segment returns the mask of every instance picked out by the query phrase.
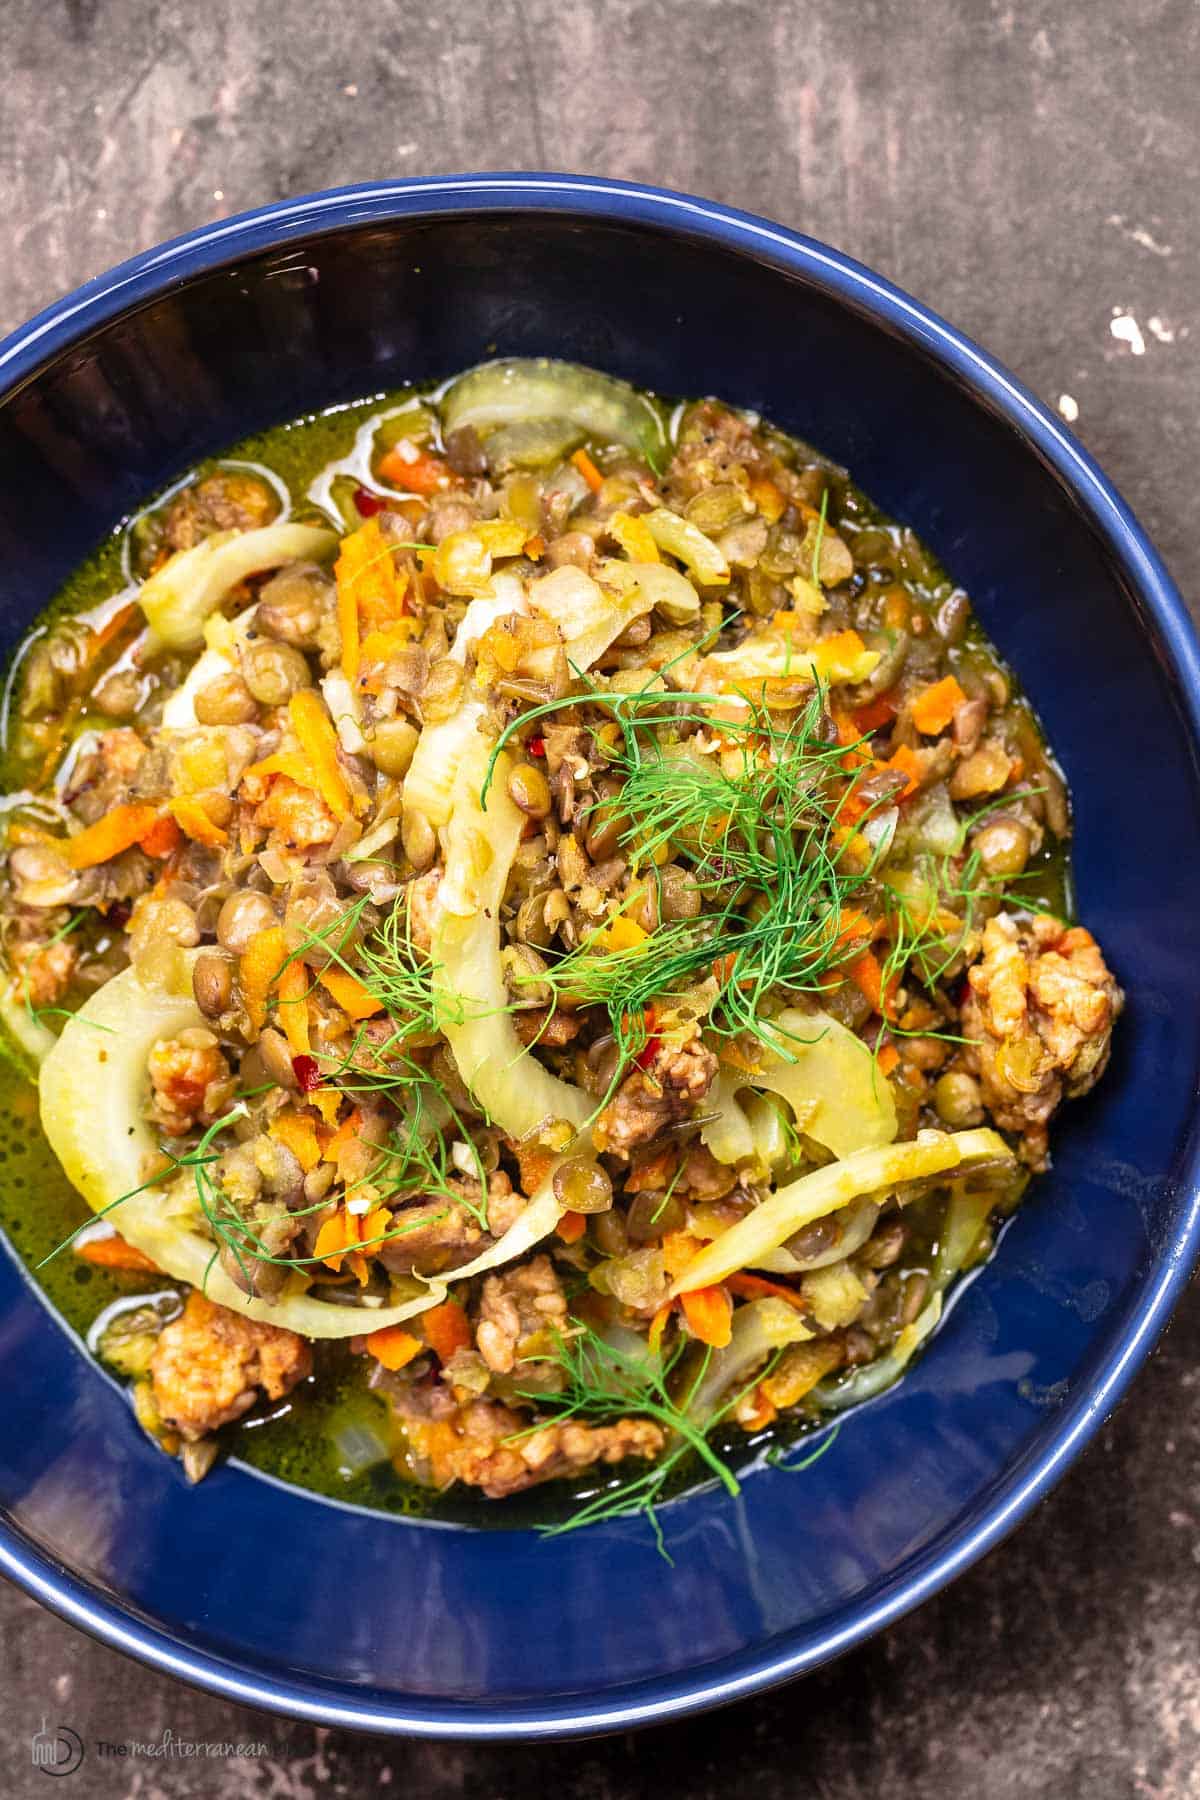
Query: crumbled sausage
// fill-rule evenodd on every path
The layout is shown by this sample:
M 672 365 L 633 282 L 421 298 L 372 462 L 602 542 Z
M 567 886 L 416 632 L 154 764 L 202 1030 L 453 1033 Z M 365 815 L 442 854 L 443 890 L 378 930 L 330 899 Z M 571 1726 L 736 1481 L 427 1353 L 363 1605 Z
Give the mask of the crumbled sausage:
M 271 1401 L 281 1398 L 312 1372 L 312 1351 L 307 1341 L 290 1330 L 246 1319 L 193 1290 L 180 1317 L 164 1328 L 157 1341 L 150 1367 L 154 1399 L 162 1419 L 188 1441 L 195 1441 L 245 1413 L 255 1402 L 260 1388 Z
M 567 1303 L 557 1275 L 548 1257 L 542 1254 L 523 1266 L 486 1278 L 482 1292 L 476 1334 L 478 1349 L 489 1369 L 498 1374 L 508 1374 L 525 1353 L 524 1346 L 540 1331 L 566 1325 Z
M 488 1498 L 501 1499 L 543 1481 L 572 1476 L 597 1463 L 614 1464 L 630 1456 L 652 1458 L 663 1449 L 664 1433 L 656 1423 L 635 1417 L 596 1427 L 571 1421 L 543 1423 L 530 1432 L 527 1417 L 491 1400 L 474 1400 L 441 1418 L 418 1389 L 398 1393 L 393 1401 L 402 1426 L 413 1471 L 418 1478 L 440 1488 L 457 1481 L 481 1489 Z
M 34 1008 L 50 1007 L 60 1000 L 68 987 L 78 962 L 78 950 L 68 941 L 60 938 L 57 942 L 39 943 L 35 940 L 14 942 L 9 948 L 9 957 L 15 976 L 15 988 L 22 1002 Z
M 986 924 L 980 960 L 968 970 L 969 992 L 962 1009 L 963 1031 L 973 1043 L 963 1058 L 968 1071 L 979 1076 L 985 1103 L 999 1127 L 1020 1133 L 1022 1158 L 1036 1169 L 1047 1165 L 1047 1122 L 1063 1098 L 1083 1094 L 1096 1082 L 1108 1059 L 1113 1025 L 1124 999 L 1090 932 L 1043 916 L 1021 924 L 1003 912 Z
M 632 1149 L 657 1137 L 661 1132 L 689 1114 L 703 1100 L 717 1074 L 718 1060 L 696 1035 L 680 1046 L 658 1045 L 644 1067 L 627 1076 L 613 1100 L 602 1112 L 596 1126 L 597 1145 L 615 1154 L 627 1157 Z
M 309 788 L 301 786 L 286 776 L 276 776 L 271 779 L 269 791 L 254 812 L 255 823 L 267 829 L 275 831 L 289 844 L 300 850 L 331 842 L 339 825 L 319 794 Z
M 211 1123 L 224 1099 L 231 1093 L 230 1068 L 213 1033 L 202 1027 L 189 1028 L 175 1038 L 162 1039 L 152 1047 L 147 1061 L 152 1087 L 151 1119 L 170 1136 L 181 1136 L 200 1122 Z
M 396 1235 L 382 1246 L 379 1258 L 392 1273 L 420 1273 L 426 1275 L 450 1271 L 467 1263 L 505 1233 L 525 1205 L 524 1197 L 513 1193 L 511 1181 L 503 1171 L 498 1170 L 489 1175 L 486 1234 L 474 1213 L 460 1202 L 443 1197 L 419 1200 L 395 1213 Z M 478 1206 L 479 1184 L 465 1177 L 456 1184 Z

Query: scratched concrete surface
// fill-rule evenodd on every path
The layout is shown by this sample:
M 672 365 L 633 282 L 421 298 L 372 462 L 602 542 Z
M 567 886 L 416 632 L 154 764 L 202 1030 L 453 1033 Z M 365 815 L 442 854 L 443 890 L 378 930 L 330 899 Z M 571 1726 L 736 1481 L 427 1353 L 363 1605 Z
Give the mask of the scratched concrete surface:
M 986 343 L 1075 425 L 1150 527 L 1186 593 L 1200 595 L 1194 480 L 1200 457 L 1200 223 L 1195 182 L 1200 11 L 1192 0 L 806 0 L 523 0 L 467 0 L 439 9 L 375 0 L 206 0 L 5 0 L 0 21 L 1 329 L 129 253 L 211 218 L 298 191 L 385 174 L 538 166 L 642 179 L 710 194 L 810 230 L 875 265 Z M 0 1594 L 0 1792 L 19 1800 L 46 1793 L 28 1745 L 44 1711 L 89 1739 L 261 1739 L 268 1754 L 236 1763 L 116 1763 L 90 1755 L 72 1790 L 92 1796 L 317 1796 L 401 1789 L 428 1800 L 507 1800 L 540 1785 L 575 1800 L 624 1800 L 665 1791 L 706 1799 L 736 1788 L 747 1800 L 939 1794 L 983 1800 L 1181 1800 L 1200 1795 L 1200 1306 L 1194 1293 L 1131 1398 L 1073 1473 L 1016 1538 L 929 1607 L 833 1669 L 758 1702 L 647 1736 L 535 1750 L 389 1745 L 243 1714 L 130 1665 L 7 1590 Z

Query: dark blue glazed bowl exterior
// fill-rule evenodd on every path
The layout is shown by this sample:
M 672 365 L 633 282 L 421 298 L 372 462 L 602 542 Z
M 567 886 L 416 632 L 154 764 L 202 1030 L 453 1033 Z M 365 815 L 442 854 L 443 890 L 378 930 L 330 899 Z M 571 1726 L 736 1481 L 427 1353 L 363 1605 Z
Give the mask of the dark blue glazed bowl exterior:
M 0 348 L 0 633 L 10 649 L 68 571 L 148 491 L 249 430 L 402 382 L 441 376 L 492 353 L 546 353 L 594 364 L 665 393 L 710 392 L 763 412 L 848 465 L 869 493 L 930 543 L 972 595 L 985 626 L 1020 672 L 1068 772 L 1076 802 L 1079 903 L 1129 994 L 1109 1075 L 1061 1120 L 1053 1173 L 1033 1191 L 993 1264 L 965 1291 L 930 1350 L 899 1387 L 850 1419 L 832 1450 L 807 1474 L 753 1473 L 738 1501 L 703 1491 L 667 1509 L 670 1568 L 636 1520 L 545 1543 L 530 1533 L 405 1523 L 329 1503 L 230 1466 L 195 1488 L 141 1435 L 119 1390 L 88 1360 L 8 1252 L 0 1252 L 0 1358 L 8 1375 L 0 1428 L 0 1565 L 50 1607 L 113 1645 L 235 1700 L 343 1725 L 465 1738 L 585 1733 L 663 1719 L 749 1693 L 836 1655 L 927 1597 L 1011 1530 L 1090 1438 L 1151 1346 L 1190 1270 L 1198 1238 L 1196 1087 L 1200 1063 L 1200 663 L 1182 606 L 1144 533 L 1081 447 L 1002 369 L 932 314 L 845 257 L 765 222 L 678 195 L 578 178 L 495 175 L 344 189 L 232 219 L 135 260 L 56 305 Z

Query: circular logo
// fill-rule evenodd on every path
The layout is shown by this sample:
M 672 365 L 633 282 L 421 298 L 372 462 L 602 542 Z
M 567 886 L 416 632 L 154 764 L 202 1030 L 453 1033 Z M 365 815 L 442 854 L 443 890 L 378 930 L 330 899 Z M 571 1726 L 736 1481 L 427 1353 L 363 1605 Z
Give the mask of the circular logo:
M 59 1724 L 51 1735 L 44 1727 L 34 1739 L 34 1764 L 44 1773 L 58 1777 L 74 1773 L 83 1762 L 85 1753 L 84 1745 L 79 1735 L 71 1728 Z

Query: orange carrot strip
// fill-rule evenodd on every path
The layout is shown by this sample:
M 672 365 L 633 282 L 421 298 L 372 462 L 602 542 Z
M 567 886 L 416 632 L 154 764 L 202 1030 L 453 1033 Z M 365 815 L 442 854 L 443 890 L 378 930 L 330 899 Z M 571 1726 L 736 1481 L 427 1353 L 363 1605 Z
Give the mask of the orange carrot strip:
M 885 1076 L 889 1076 L 900 1062 L 900 1054 L 895 1044 L 887 1043 L 880 1047 L 877 1054 L 877 1061 L 879 1069 Z
M 866 705 L 856 709 L 851 716 L 854 724 L 860 734 L 868 734 L 880 729 L 895 718 L 897 708 L 895 700 L 885 693 Z
M 732 1328 L 732 1304 L 724 1288 L 719 1286 L 711 1286 L 686 1293 L 681 1297 L 684 1314 L 692 1334 L 700 1341 L 714 1348 L 722 1348 L 730 1344 Z
M 266 1023 L 268 998 L 271 988 L 279 978 L 288 950 L 286 935 L 282 927 L 276 926 L 257 933 L 250 941 L 239 960 L 239 978 L 243 1000 L 254 1031 L 261 1031 Z
M 324 702 L 314 688 L 302 688 L 289 701 L 289 718 L 304 753 L 311 763 L 311 775 L 307 785 L 314 787 L 336 818 L 346 820 L 353 810 L 351 796 L 337 760 L 337 736 Z
M 187 836 L 207 847 L 221 849 L 228 841 L 228 833 L 213 821 L 199 800 L 184 797 L 173 800 L 169 803 L 169 809 L 176 823 Z
M 377 476 L 382 480 L 406 491 L 428 497 L 457 483 L 457 479 L 446 461 L 430 452 L 418 449 L 411 458 L 400 450 L 398 446 L 386 452 L 376 467 Z
M 700 1240 L 687 1231 L 668 1232 L 663 1238 L 662 1245 L 665 1272 L 673 1278 L 681 1274 L 703 1247 Z
M 603 486 L 604 477 L 584 448 L 580 448 L 571 456 L 571 461 L 594 494 Z
M 279 1018 L 293 1056 L 308 1055 L 311 1049 L 307 998 L 310 986 L 310 978 L 306 967 L 302 961 L 297 960 L 287 964 L 278 977 Z
M 885 991 L 883 967 L 875 953 L 865 949 L 848 967 L 846 972 L 854 983 L 869 1001 L 874 1011 L 886 1018 L 891 1017 L 893 999 L 899 983 L 899 976 L 894 974 L 888 979 Z
M 421 1340 L 398 1324 L 366 1334 L 365 1343 L 367 1351 L 388 1370 L 398 1370 L 413 1360 L 424 1348 Z
M 313 790 L 315 785 L 312 770 L 301 755 L 296 752 L 277 752 L 249 766 L 244 772 L 243 779 L 254 778 L 264 779 L 274 775 L 284 775 L 303 787 Z
M 342 1259 L 347 1247 L 346 1214 L 340 1210 L 320 1224 L 314 1246 L 314 1256 L 336 1272 L 340 1272 Z
M 115 640 L 121 636 L 140 614 L 140 607 L 136 601 L 132 601 L 117 609 L 102 626 L 94 629 L 93 653 L 104 650 Z
M 803 1301 L 799 1292 L 786 1286 L 746 1272 L 742 1271 L 726 1277 L 725 1285 L 730 1291 L 744 1298 L 754 1299 L 768 1297 L 781 1298 L 796 1307 L 802 1307 Z
M 917 753 L 905 745 L 901 745 L 888 760 L 879 766 L 884 769 L 897 770 L 905 774 L 907 778 L 907 784 L 897 797 L 902 800 L 908 797 L 917 790 L 923 771 L 923 763 Z
M 341 667 L 347 679 L 352 683 L 357 679 L 360 663 L 360 636 L 357 600 L 351 580 L 342 578 L 347 559 L 345 545 L 353 540 L 346 539 L 335 567 L 337 582 L 336 608 L 341 642 Z
M 545 553 L 547 547 L 545 538 L 539 533 L 535 533 L 525 540 L 524 552 L 531 560 L 539 561 Z
M 457 1351 L 469 1347 L 472 1342 L 471 1328 L 464 1307 L 457 1300 L 449 1299 L 419 1316 L 426 1340 L 442 1364 L 447 1363 Z
M 519 1167 L 520 1190 L 527 1196 L 532 1196 L 549 1176 L 557 1160 L 556 1153 L 533 1144 L 522 1144 L 506 1140 L 516 1156 Z
M 75 1254 L 85 1261 L 95 1266 L 116 1270 L 135 1272 L 158 1272 L 157 1265 L 139 1249 L 128 1243 L 118 1233 L 110 1236 L 77 1241 L 74 1247 Z
M 383 1010 L 383 1003 L 375 998 L 364 985 L 348 972 L 330 966 L 320 972 L 319 979 L 338 1005 L 351 1019 L 356 1021 L 371 1017 Z
M 349 1144 L 354 1141 L 362 1124 L 362 1112 L 356 1107 L 341 1124 L 325 1147 L 322 1158 L 323 1161 L 336 1163 L 341 1152 Z
M 161 815 L 141 840 L 141 848 L 149 855 L 157 859 L 165 859 L 177 849 L 182 840 L 182 833 L 176 821 L 169 815 Z
M 916 728 L 924 735 L 938 735 L 949 726 L 957 710 L 966 700 L 967 696 L 953 675 L 949 675 L 918 693 L 911 704 L 911 715 Z
M 321 1158 L 321 1148 L 317 1133 L 316 1123 L 310 1115 L 289 1108 L 275 1116 L 268 1128 L 268 1134 L 281 1143 L 295 1155 L 303 1171 L 307 1173 L 318 1164 Z
M 568 1210 L 561 1215 L 555 1229 L 559 1239 L 569 1245 L 577 1242 L 585 1235 L 587 1228 L 587 1219 L 584 1214 Z
M 150 805 L 133 803 L 119 805 L 69 840 L 66 846 L 67 859 L 72 869 L 84 869 L 106 862 L 137 844 L 158 822 L 157 809 Z

